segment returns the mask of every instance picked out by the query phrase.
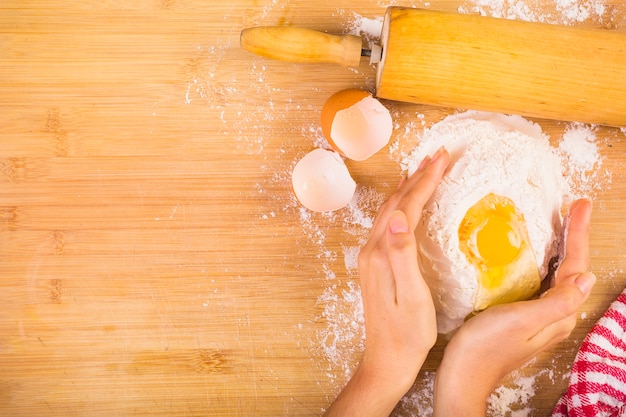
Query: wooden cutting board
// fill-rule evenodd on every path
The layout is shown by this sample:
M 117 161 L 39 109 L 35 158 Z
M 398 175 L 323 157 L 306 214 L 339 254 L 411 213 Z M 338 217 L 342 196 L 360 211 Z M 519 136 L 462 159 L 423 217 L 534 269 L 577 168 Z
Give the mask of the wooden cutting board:
M 243 26 L 290 24 L 337 32 L 349 30 L 358 18 L 381 16 L 385 9 L 375 1 L 314 2 L 279 0 L 162 0 L 129 2 L 5 0 L 0 6 L 0 314 L 0 416 L 211 415 L 319 415 L 339 391 L 359 357 L 362 326 L 357 319 L 358 278 L 347 254 L 359 245 L 375 207 L 365 207 L 360 220 L 351 212 L 315 216 L 300 210 L 291 193 L 288 175 L 294 162 L 319 141 L 319 112 L 325 99 L 340 88 L 373 86 L 374 70 L 365 64 L 359 70 L 269 62 L 238 49 L 238 35 Z M 623 231 L 626 224 L 624 131 L 598 126 L 595 132 L 602 159 L 602 186 L 596 191 L 592 238 L 593 266 L 600 279 L 571 338 L 526 367 L 522 373 L 536 376 L 535 396 L 525 404 L 539 415 L 547 415 L 568 382 L 563 378 L 583 336 L 626 284 Z M 349 165 L 359 184 L 377 198 L 389 195 L 399 180 L 400 166 L 387 151 L 366 162 Z M 406 128 L 423 129 L 454 110 L 389 102 L 399 132 Z M 416 397 L 425 396 L 446 342 L 440 340 L 427 362 L 410 399 L 398 408 L 397 415 L 420 415 Z M 574 23 L 626 30 L 624 6 L 607 0 L 605 14 Z M 557 140 L 570 124 L 539 120 L 545 132 Z M 452 11 L 472 4 L 446 1 L 415 5 Z

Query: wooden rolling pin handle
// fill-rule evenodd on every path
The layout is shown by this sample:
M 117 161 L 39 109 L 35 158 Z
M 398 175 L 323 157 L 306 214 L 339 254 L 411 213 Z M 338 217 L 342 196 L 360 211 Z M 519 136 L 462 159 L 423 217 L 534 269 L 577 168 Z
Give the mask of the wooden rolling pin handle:
M 332 35 L 310 29 L 293 27 L 269 26 L 265 27 L 256 27 L 244 29 L 241 33 L 240 44 L 246 50 L 258 55 L 278 60 L 300 63 L 329 63 L 355 67 L 360 64 L 362 48 L 362 38 L 352 35 Z

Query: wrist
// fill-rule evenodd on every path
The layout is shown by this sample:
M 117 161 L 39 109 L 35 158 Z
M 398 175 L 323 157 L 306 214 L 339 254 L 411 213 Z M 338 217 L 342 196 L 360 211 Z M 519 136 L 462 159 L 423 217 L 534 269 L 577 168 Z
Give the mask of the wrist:
M 396 405 L 408 389 L 404 390 L 404 387 L 396 381 L 391 381 L 375 367 L 367 366 L 362 361 L 359 366 L 348 383 L 341 392 L 337 399 L 325 413 L 326 417 L 362 416 L 363 417 L 378 417 L 390 415 Z
M 442 362 L 435 379 L 434 396 L 434 417 L 482 417 L 486 416 L 487 399 L 492 390 L 484 386 L 483 381 L 480 377 L 471 377 L 467 375 L 461 370 L 456 370 L 448 367 Z
M 410 389 L 414 382 L 417 374 L 414 375 L 405 369 L 399 371 L 393 370 L 390 366 L 384 365 L 371 365 L 364 359 L 356 370 L 356 376 L 364 388 L 368 389 L 380 396 L 384 395 L 389 398 L 400 400 L 403 395 Z
M 397 358 L 392 355 L 388 355 L 384 357 L 368 355 L 367 347 L 364 356 L 357 371 L 363 375 L 363 379 L 376 388 L 380 392 L 396 396 L 400 399 L 413 385 L 418 374 L 428 354 L 428 350 L 419 353 L 415 352 L 410 355 L 404 354 Z

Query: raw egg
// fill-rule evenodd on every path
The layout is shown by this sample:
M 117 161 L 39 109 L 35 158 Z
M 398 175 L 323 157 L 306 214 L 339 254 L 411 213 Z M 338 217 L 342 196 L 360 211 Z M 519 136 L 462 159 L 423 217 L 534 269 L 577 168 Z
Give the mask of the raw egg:
M 389 110 L 384 106 L 367 91 L 356 89 L 346 89 L 333 94 L 325 103 L 321 112 L 321 125 L 323 132 L 333 149 L 350 159 L 357 161 L 366 160 L 387 145 L 391 137 L 393 125 Z
M 449 334 L 463 324 L 470 315 L 495 305 L 530 298 L 539 290 L 541 280 L 549 276 L 551 260 L 558 255 L 562 225 L 561 209 L 567 187 L 563 177 L 560 158 L 538 126 L 518 116 L 470 111 L 450 116 L 422 131 L 416 148 L 410 157 L 413 173 L 423 159 L 444 145 L 450 154 L 450 163 L 446 173 L 422 211 L 422 218 L 416 228 L 417 250 L 420 270 L 431 291 L 437 315 L 437 326 L 440 333 Z
M 534 253 L 531 247 L 524 217 L 509 198 L 490 193 L 481 199 L 467 211 L 459 226 L 458 233 L 460 250 L 478 271 L 478 290 L 473 311 L 481 311 L 493 305 L 528 299 L 539 290 L 541 279 Z
M 318 148 L 305 155 L 295 166 L 292 175 L 292 182 L 295 195 L 302 205 L 311 210 L 318 212 L 333 211 L 347 206 L 351 200 L 356 190 L 356 183 L 352 178 L 341 156 L 336 152 L 329 150 Z

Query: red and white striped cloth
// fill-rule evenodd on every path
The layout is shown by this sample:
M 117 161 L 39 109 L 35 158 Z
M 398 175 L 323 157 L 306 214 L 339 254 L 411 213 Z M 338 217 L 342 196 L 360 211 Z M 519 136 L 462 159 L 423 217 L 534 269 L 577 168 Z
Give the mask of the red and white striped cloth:
M 558 402 L 551 417 L 626 417 L 626 290 L 624 290 L 590 331 L 582 343 L 572 366 L 569 386 L 567 391 Z

